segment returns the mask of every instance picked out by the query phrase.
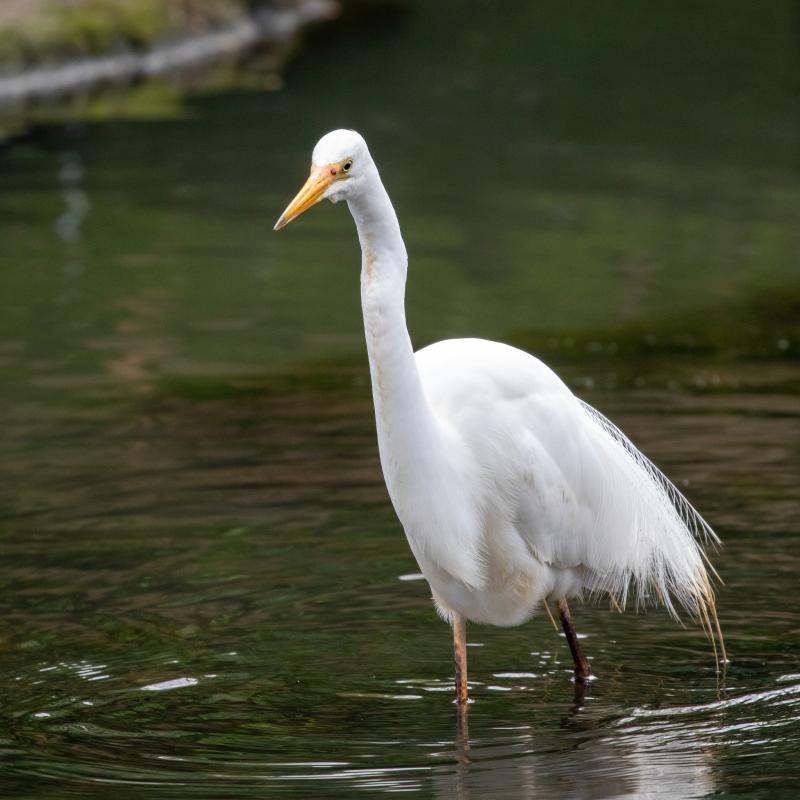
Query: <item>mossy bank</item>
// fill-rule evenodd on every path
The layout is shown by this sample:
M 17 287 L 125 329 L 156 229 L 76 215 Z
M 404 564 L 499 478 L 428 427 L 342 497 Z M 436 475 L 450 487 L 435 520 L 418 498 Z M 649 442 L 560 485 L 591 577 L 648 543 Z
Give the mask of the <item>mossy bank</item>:
M 0 6 L 0 106 L 18 106 L 33 101 L 69 96 L 106 84 L 123 83 L 181 70 L 193 70 L 223 59 L 231 59 L 259 45 L 273 51 L 276 63 L 281 61 L 296 35 L 306 25 L 335 17 L 339 7 L 336 0 L 165 0 L 8 0 Z

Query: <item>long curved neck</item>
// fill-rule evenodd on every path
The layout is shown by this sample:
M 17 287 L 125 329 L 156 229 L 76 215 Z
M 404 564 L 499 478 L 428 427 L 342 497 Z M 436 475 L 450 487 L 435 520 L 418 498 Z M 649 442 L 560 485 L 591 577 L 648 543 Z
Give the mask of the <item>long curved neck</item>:
M 402 487 L 415 484 L 433 464 L 430 456 L 437 451 L 434 440 L 438 433 L 438 427 L 425 396 L 406 324 L 404 301 L 407 266 L 407 255 L 394 209 L 374 166 L 365 178 L 364 190 L 347 202 L 356 223 L 362 252 L 361 297 L 381 459 L 386 482 L 395 505 Z

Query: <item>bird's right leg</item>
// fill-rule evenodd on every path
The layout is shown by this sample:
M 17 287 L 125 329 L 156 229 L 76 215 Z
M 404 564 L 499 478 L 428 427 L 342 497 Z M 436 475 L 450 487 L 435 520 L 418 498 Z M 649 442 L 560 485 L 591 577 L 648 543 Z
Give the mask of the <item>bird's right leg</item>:
M 576 683 L 585 683 L 592 677 L 592 673 L 589 663 L 580 646 L 578 635 L 572 623 L 568 605 L 566 599 L 562 598 L 558 603 L 558 609 L 563 629 L 572 655 L 574 666 L 574 672 Z
M 468 699 L 467 670 L 466 637 L 466 629 L 465 620 L 460 615 L 456 614 L 453 619 L 454 656 L 455 668 L 455 679 L 456 699 L 459 706 L 467 707 Z

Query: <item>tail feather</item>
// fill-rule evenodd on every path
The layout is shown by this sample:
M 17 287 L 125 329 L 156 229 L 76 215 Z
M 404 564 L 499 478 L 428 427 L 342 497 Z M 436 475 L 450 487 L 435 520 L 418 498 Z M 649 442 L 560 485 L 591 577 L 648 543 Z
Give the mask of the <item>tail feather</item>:
M 713 530 L 694 507 L 669 479 L 642 453 L 620 429 L 593 407 L 581 401 L 584 412 L 624 451 L 630 466 L 646 476 L 644 484 L 652 494 L 654 502 L 666 501 L 663 505 L 669 514 L 674 513 L 673 524 L 669 524 L 669 530 L 678 538 L 677 542 L 651 541 L 649 551 L 640 554 L 644 557 L 633 567 L 624 568 L 614 574 L 598 576 L 594 591 L 608 593 L 620 607 L 624 608 L 631 582 L 637 586 L 637 605 L 644 605 L 653 597 L 664 606 L 675 619 L 680 619 L 671 597 L 676 598 L 688 613 L 700 623 L 712 641 L 718 664 L 717 647 L 718 640 L 723 662 L 727 661 L 726 653 L 716 609 L 714 592 L 708 575 L 721 582 L 704 549 L 705 545 L 719 546 L 720 540 Z

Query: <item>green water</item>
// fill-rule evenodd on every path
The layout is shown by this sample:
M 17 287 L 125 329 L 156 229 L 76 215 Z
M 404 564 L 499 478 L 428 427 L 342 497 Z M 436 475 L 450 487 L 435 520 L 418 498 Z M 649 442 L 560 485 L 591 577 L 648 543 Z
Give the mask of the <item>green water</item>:
M 376 797 L 395 792 L 436 798 L 795 797 L 800 776 L 800 528 L 800 143 L 798 5 L 676 4 L 661 10 L 632 3 L 559 5 L 422 3 L 321 29 L 288 69 L 282 92 L 259 92 L 250 73 L 184 102 L 164 87 L 103 99 L 79 117 L 35 129 L 0 150 L 0 681 L 0 793 L 5 797 Z M 359 308 L 357 239 L 345 208 L 325 206 L 275 235 L 270 226 L 305 177 L 310 150 L 321 133 L 344 124 L 365 132 L 398 210 L 410 253 L 409 322 L 417 346 L 447 336 L 476 335 L 509 341 L 539 353 L 584 397 L 618 422 L 685 490 L 726 542 L 713 561 L 724 579 L 717 601 L 732 664 L 720 682 L 705 637 L 657 612 L 619 615 L 600 605 L 572 609 L 598 677 L 581 705 L 574 703 L 566 644 L 543 617 L 515 630 L 471 626 L 469 731 L 458 731 L 451 699 L 451 633 L 436 617 L 383 487 L 377 457 Z

